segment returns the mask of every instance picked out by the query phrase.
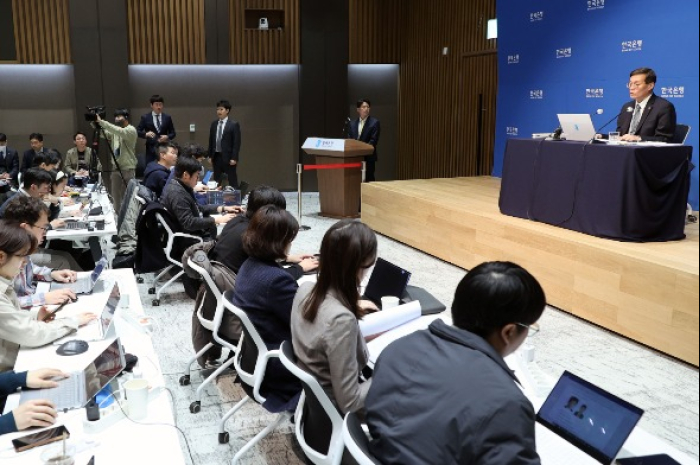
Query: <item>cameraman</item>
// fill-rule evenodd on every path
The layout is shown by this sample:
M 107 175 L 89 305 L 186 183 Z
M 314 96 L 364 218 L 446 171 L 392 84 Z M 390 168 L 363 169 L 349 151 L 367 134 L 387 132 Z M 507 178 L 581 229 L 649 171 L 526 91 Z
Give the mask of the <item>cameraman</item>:
M 104 133 L 108 140 L 119 166 L 114 168 L 111 174 L 111 191 L 114 202 L 115 211 L 119 212 L 126 186 L 130 180 L 135 178 L 135 170 L 137 163 L 137 159 L 135 153 L 138 134 L 136 128 L 129 123 L 129 112 L 125 109 L 119 109 L 114 112 L 115 118 L 115 123 L 113 124 L 102 119 L 98 113 L 96 116 L 96 122 L 104 131 Z M 120 177 L 119 169 L 122 175 Z

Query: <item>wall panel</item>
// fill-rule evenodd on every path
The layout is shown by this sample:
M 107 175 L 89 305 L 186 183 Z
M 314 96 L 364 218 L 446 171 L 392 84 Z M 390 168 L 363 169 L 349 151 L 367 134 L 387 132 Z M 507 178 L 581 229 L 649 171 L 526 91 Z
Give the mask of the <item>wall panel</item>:
M 406 2 L 405 0 L 350 0 L 350 64 L 395 64 L 400 62 L 401 56 L 401 43 Z
M 204 0 L 128 0 L 127 7 L 129 38 L 129 59 L 131 64 L 206 64 Z
M 21 64 L 71 64 L 70 41 L 70 23 L 68 9 L 68 0 L 12 0 L 12 8 L 14 19 L 14 31 L 17 50 L 17 62 Z
M 300 38 L 299 0 L 230 0 L 230 20 L 231 64 L 300 64 Z M 268 17 L 271 27 L 267 30 L 261 30 L 257 28 L 257 22 L 260 17 Z M 281 23 L 276 23 L 281 17 Z

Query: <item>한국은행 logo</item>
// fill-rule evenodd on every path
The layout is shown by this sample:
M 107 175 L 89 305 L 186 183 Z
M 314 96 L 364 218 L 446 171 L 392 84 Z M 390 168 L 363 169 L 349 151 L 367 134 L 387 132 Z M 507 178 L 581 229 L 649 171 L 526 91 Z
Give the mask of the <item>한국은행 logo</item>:
M 587 99 L 604 98 L 604 89 L 602 88 L 587 88 L 586 91 L 586 97 Z
M 643 41 L 644 40 L 632 40 L 628 41 L 623 41 L 622 44 L 622 51 L 623 53 L 630 52 L 635 52 L 642 51 Z
M 600 10 L 605 8 L 605 0 L 587 0 L 587 10 L 590 11 Z
M 514 64 L 518 64 L 520 61 L 520 56 L 519 54 L 515 54 L 513 55 L 508 55 L 507 61 L 509 65 Z
M 671 86 L 667 87 L 661 87 L 661 96 L 664 98 L 684 98 L 684 94 L 685 88 L 684 86 Z
M 530 22 L 535 22 L 542 21 L 544 18 L 544 11 L 540 11 L 536 12 L 530 13 Z
M 559 59 L 566 58 L 570 58 L 572 55 L 572 49 L 573 48 L 570 47 L 566 48 L 556 49 L 556 58 Z
M 519 129 L 516 127 L 507 127 L 507 131 L 506 131 L 508 136 L 518 136 L 519 132 Z
M 320 140 L 317 140 L 316 146 L 317 148 L 321 147 L 321 145 L 323 141 L 319 139 Z
M 544 99 L 544 91 L 542 90 L 531 90 L 530 93 L 530 99 L 535 100 L 540 100 Z

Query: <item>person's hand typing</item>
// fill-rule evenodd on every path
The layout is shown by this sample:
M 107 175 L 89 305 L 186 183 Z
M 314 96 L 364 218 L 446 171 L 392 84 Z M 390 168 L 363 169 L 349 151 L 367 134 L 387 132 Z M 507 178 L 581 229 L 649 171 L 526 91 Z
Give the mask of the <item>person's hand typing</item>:
M 367 300 L 360 300 L 358 303 L 359 307 L 365 311 L 369 313 L 380 311 L 380 310 L 374 302 Z
M 24 403 L 13 411 L 14 418 L 17 429 L 20 431 L 33 427 L 45 427 L 52 426 L 55 422 L 58 414 L 53 403 L 47 400 L 32 400 Z
M 67 270 L 56 270 L 51 273 L 51 278 L 56 281 L 63 283 L 68 283 L 77 281 L 77 273 L 74 271 L 65 269 Z
M 225 214 L 218 217 L 216 217 L 215 222 L 217 225 L 220 224 L 225 224 L 227 223 L 236 217 L 236 215 L 234 214 Z
M 304 260 L 311 259 L 315 259 L 317 258 L 313 255 L 309 254 L 301 254 L 297 255 L 288 255 L 285 260 L 289 263 L 299 263 L 303 261 Z
M 64 219 L 56 219 L 52 221 L 51 220 L 50 224 L 53 229 L 57 229 L 65 226 L 66 223 Z
M 70 289 L 60 289 L 55 291 L 51 291 L 45 294 L 45 300 L 46 304 L 51 305 L 58 305 L 66 303 L 70 300 L 75 300 L 76 296 L 75 292 Z
M 44 368 L 27 372 L 26 386 L 33 389 L 43 389 L 54 388 L 58 386 L 57 380 L 69 378 L 69 375 L 57 369 Z
M 78 314 L 79 326 L 84 326 L 97 319 L 96 315 L 95 315 L 91 313 L 83 313 L 79 315 Z
M 319 261 L 314 257 L 310 257 L 312 258 L 307 258 L 300 261 L 299 264 L 304 271 L 304 272 L 308 272 L 313 271 L 319 268 Z

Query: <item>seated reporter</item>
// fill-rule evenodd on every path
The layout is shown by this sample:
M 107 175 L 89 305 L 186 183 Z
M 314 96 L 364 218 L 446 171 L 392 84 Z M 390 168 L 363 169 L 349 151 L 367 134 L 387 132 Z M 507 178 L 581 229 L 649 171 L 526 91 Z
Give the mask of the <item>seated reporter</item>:
M 148 164 L 145 170 L 142 184 L 148 188 L 159 198 L 160 198 L 174 167 L 177 162 L 179 149 L 176 143 L 172 142 L 160 143 L 158 149 L 158 159 Z
M 243 237 L 249 226 L 251 219 L 259 209 L 267 205 L 273 205 L 286 210 L 286 199 L 277 189 L 267 186 L 260 186 L 250 192 L 245 214 L 238 216 L 227 224 L 219 236 L 216 244 L 210 253 L 210 258 L 220 262 L 237 274 L 248 257 L 243 246 Z M 305 272 L 312 271 L 318 268 L 318 261 L 313 255 L 288 255 L 284 260 L 292 265 L 286 269 L 296 281 L 301 278 Z
M 33 400 L 22 404 L 14 410 L 4 415 L 0 415 L 0 435 L 17 432 L 31 428 L 42 428 L 52 426 L 55 422 L 58 414 L 53 403 L 47 400 Z M 0 396 L 6 396 L 14 393 L 20 388 L 46 389 L 58 387 L 55 378 L 68 378 L 67 374 L 55 369 L 41 369 L 28 372 L 17 373 L 13 372 L 0 373 Z
M 367 311 L 360 304 L 359 286 L 377 259 L 377 241 L 375 233 L 367 226 L 357 221 L 344 220 L 331 227 L 324 237 L 321 248 L 320 273 L 316 284 L 306 283 L 299 290 L 295 298 L 292 313 L 292 339 L 299 366 L 316 378 L 340 411 L 344 414 L 363 410 L 370 382 L 360 383 L 360 374 L 369 361 L 369 353 L 358 323 Z M 417 463 L 414 461 L 404 461 L 403 463 Z
M 77 297 L 71 289 L 62 289 L 45 293 L 37 292 L 37 287 L 34 281 L 56 282 L 75 282 L 77 278 L 77 273 L 69 269 L 58 270 L 34 264 L 31 256 L 27 256 L 25 265 L 14 280 L 14 288 L 22 308 L 30 308 L 35 306 L 61 304 Z M 10 202 L 5 213 L 5 220 L 10 224 L 17 225 L 34 236 L 39 245 L 44 241 L 48 222 L 48 209 L 41 200 L 27 197 L 17 197 Z
M 93 161 L 93 152 L 92 148 L 88 147 L 87 137 L 83 132 L 77 132 L 74 137 L 74 142 L 75 146 L 67 151 L 65 157 L 64 170 L 69 176 L 76 177 L 85 177 L 89 176 L 89 171 Z M 99 160 L 95 160 L 97 172 L 102 170 Z
M 175 178 L 168 183 L 159 202 L 168 210 L 178 223 L 182 232 L 202 237 L 205 240 L 210 240 L 216 237 L 216 226 L 220 224 L 226 224 L 235 217 L 235 213 L 241 209 L 235 207 L 215 206 L 200 206 L 197 202 L 194 195 L 194 188 L 199 180 L 201 169 L 201 164 L 192 158 L 181 157 L 175 167 Z M 223 215 L 215 218 L 208 215 L 214 213 L 221 213 Z
M 0 372 L 8 371 L 14 366 L 20 346 L 32 348 L 46 345 L 75 331 L 79 327 L 87 324 L 95 319 L 95 314 L 84 313 L 74 317 L 65 317 L 53 319 L 54 315 L 44 307 L 37 308 L 27 311 L 20 308 L 13 286 L 13 281 L 25 265 L 26 259 L 37 247 L 36 237 L 17 225 L 0 220 Z
M 183 157 L 188 158 L 192 158 L 199 162 L 202 166 L 208 154 L 207 150 L 200 145 L 193 142 L 191 142 L 180 148 L 179 152 L 178 159 Z M 194 189 L 195 192 L 204 192 L 208 190 L 208 187 L 198 182 Z M 175 176 L 175 169 L 172 169 L 167 179 L 168 184 Z M 200 176 L 200 180 L 202 179 L 204 172 L 203 167 Z
M 507 465 L 540 465 L 535 443 L 535 413 L 532 405 L 517 384 L 518 380 L 503 359 L 518 349 L 541 316 L 546 304 L 545 295 L 538 281 L 524 269 L 512 263 L 494 262 L 479 265 L 468 273 L 458 286 L 452 308 L 453 327 L 438 319 L 429 328 L 398 340 L 387 347 L 380 356 L 375 367 L 372 386 L 367 397 L 367 422 L 373 439 L 370 447 L 372 454 L 385 464 L 431 463 L 438 464 Z
M 21 196 L 36 198 L 48 201 L 48 198 L 52 191 L 53 179 L 49 172 L 40 168 L 33 168 L 26 171 L 21 177 L 21 186 L 17 193 L 6 201 L 0 208 L 0 218 L 4 217 L 4 212 L 8 204 L 14 197 Z M 50 211 L 49 216 L 51 228 L 55 229 L 64 225 L 65 221 L 57 218 L 60 212 L 60 207 L 51 203 L 49 207 Z M 39 153 L 35 158 L 41 155 Z
M 267 205 L 257 211 L 243 237 L 243 246 L 249 257 L 238 272 L 232 304 L 245 311 L 269 350 L 277 350 L 284 341 L 291 340 L 290 321 L 293 303 L 298 287 L 297 281 L 277 262 L 285 258 L 299 230 L 299 225 L 290 213 L 276 206 Z M 300 383 L 281 363 L 278 359 L 272 359 L 268 364 L 261 392 L 266 399 L 265 408 L 271 412 L 294 411 L 302 388 Z

